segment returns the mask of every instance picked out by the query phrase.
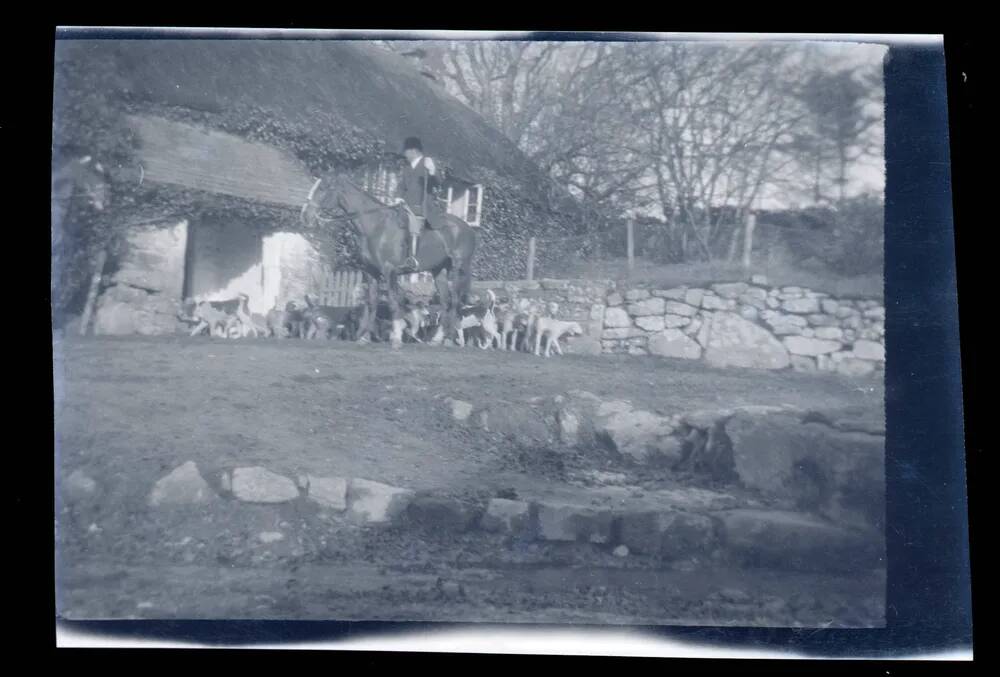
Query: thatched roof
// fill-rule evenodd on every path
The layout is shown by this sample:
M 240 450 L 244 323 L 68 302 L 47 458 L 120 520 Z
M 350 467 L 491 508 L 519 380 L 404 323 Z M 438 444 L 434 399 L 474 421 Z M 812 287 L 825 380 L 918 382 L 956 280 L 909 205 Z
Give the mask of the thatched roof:
M 405 136 L 421 136 L 426 151 L 461 176 L 474 180 L 496 173 L 534 193 L 545 182 L 538 168 L 509 140 L 470 109 L 425 78 L 404 58 L 364 42 L 321 40 L 59 40 L 56 46 L 56 61 L 74 63 L 76 73 L 85 73 L 86 83 L 55 83 L 57 98 L 62 92 L 103 90 L 111 100 L 127 103 L 133 111 L 146 105 L 185 109 L 212 117 L 236 108 L 252 110 L 246 124 L 275 119 L 307 131 L 309 143 L 334 146 L 363 141 L 369 149 L 373 140 L 384 144 L 384 151 L 399 152 Z M 336 119 L 339 130 L 333 134 L 327 121 Z

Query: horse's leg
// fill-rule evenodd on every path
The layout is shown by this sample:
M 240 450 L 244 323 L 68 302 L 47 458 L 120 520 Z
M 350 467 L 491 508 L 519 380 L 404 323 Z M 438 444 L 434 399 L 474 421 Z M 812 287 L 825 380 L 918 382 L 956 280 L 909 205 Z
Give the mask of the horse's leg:
M 434 275 L 435 285 L 443 310 L 439 316 L 434 335 L 430 340 L 430 344 L 436 346 L 441 345 L 444 337 L 451 328 L 450 317 L 450 290 L 448 280 L 448 270 L 443 268 Z
M 388 301 L 389 305 L 391 322 L 390 343 L 391 348 L 395 350 L 401 348 L 402 344 L 402 324 L 405 322 L 399 317 L 398 286 L 398 276 L 394 271 L 390 271 L 387 276 L 388 278 Z
M 370 342 L 372 329 L 372 325 L 375 319 L 378 297 L 378 289 L 376 277 L 365 272 L 364 277 L 367 283 L 367 296 L 363 313 L 359 325 L 356 342 L 364 344 Z

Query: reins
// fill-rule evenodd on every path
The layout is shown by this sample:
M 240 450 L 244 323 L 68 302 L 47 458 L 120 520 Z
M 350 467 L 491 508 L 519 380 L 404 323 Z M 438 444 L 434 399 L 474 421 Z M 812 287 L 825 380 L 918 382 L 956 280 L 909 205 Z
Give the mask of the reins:
M 393 209 L 392 206 L 379 204 L 379 206 L 357 211 L 348 211 L 344 208 L 344 213 L 340 215 L 327 218 L 320 215 L 319 211 L 319 207 L 315 207 L 315 216 L 317 220 L 326 223 L 337 221 L 348 221 L 363 215 Z M 322 181 L 322 178 L 316 180 L 309 192 L 300 214 L 304 215 L 309 206 L 315 206 L 313 200 L 317 189 Z

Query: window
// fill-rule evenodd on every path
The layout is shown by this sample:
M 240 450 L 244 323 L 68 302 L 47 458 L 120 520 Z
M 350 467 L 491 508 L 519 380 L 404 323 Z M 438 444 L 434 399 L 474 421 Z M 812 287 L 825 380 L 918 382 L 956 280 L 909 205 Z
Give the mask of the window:
M 466 213 L 465 220 L 471 225 L 476 226 L 480 226 L 480 220 L 482 207 L 483 189 L 481 184 L 476 184 L 466 191 Z
M 472 226 L 480 226 L 483 190 L 481 185 L 471 185 L 465 184 L 465 186 L 449 186 L 446 199 L 449 213 L 463 219 Z

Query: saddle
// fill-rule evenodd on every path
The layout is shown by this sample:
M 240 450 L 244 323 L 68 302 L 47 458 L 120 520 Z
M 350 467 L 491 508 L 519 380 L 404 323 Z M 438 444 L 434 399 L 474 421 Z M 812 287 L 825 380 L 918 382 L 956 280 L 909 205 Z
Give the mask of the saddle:
M 451 257 L 451 250 L 447 239 L 439 232 L 438 228 L 428 227 L 429 223 L 427 217 L 418 215 L 413 212 L 405 203 L 400 206 L 404 209 L 407 219 L 407 229 L 410 234 L 417 237 L 421 237 L 425 229 L 432 231 L 440 241 L 445 251 L 447 257 Z M 408 248 L 404 254 L 409 255 Z

